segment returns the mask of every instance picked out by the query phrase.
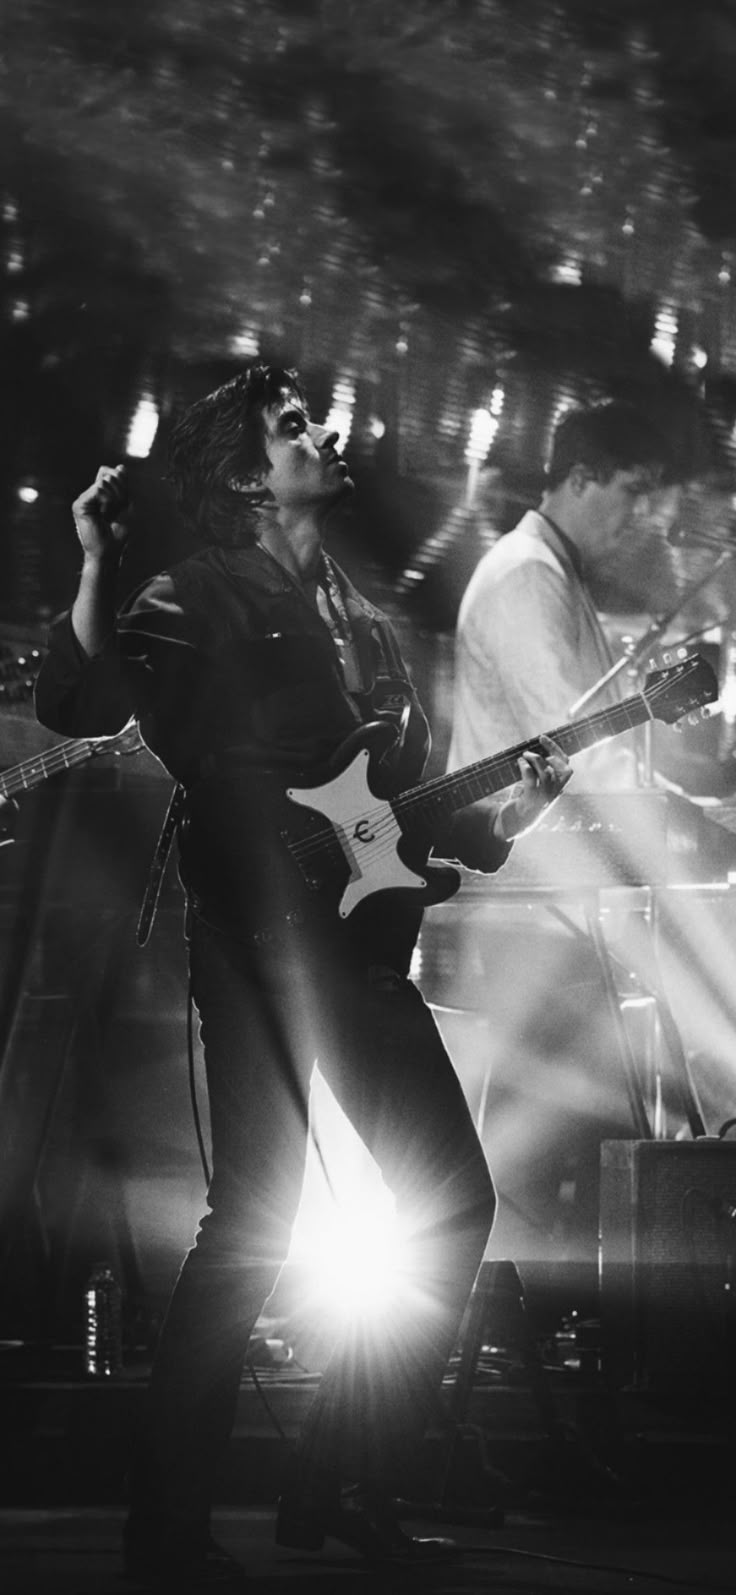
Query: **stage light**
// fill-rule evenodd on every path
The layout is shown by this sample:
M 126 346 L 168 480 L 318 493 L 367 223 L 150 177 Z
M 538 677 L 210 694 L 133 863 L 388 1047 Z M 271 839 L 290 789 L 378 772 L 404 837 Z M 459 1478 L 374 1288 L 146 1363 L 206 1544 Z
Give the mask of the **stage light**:
M 355 399 L 355 388 L 352 379 L 344 375 L 335 382 L 331 406 L 324 423 L 325 427 L 338 433 L 337 446 L 341 451 L 346 446 L 352 428 Z
M 372 437 L 377 441 L 384 437 L 386 430 L 386 426 L 384 421 L 379 416 L 372 415 L 369 421 L 369 430 Z
M 465 451 L 465 459 L 468 464 L 475 462 L 481 463 L 485 460 L 497 433 L 504 400 L 504 390 L 500 387 L 495 387 L 488 406 L 477 408 L 472 414 L 469 436 Z
M 29 484 L 25 484 L 18 488 L 17 497 L 24 503 L 28 505 L 35 504 L 39 497 L 39 492 L 35 487 Z
M 377 1321 L 397 1308 L 406 1290 L 406 1249 L 398 1227 L 393 1200 L 385 1191 L 385 1200 L 380 1204 L 373 1193 L 370 1204 L 357 1200 L 345 1205 L 336 1203 L 331 1213 L 323 1217 L 319 1224 L 305 1230 L 293 1255 L 308 1273 L 310 1281 L 309 1293 L 335 1321 L 346 1322 L 359 1318 L 362 1322 Z
M 395 1202 L 377 1166 L 318 1070 L 314 1073 L 310 1104 L 311 1135 L 308 1151 L 301 1199 L 291 1238 L 289 1262 L 294 1264 L 306 1292 L 302 1305 L 317 1311 L 320 1320 L 344 1323 L 358 1316 L 364 1321 L 378 1321 L 399 1304 L 407 1289 L 406 1270 L 411 1251 L 397 1218 Z
M 466 504 L 470 505 L 474 500 L 480 468 L 486 459 L 497 433 L 504 404 L 504 389 L 499 385 L 494 389 L 487 406 L 480 407 L 472 413 L 469 436 L 464 455 L 468 468 L 468 475 L 466 485 Z
M 578 256 L 570 255 L 556 263 L 551 270 L 551 280 L 559 284 L 579 286 L 582 280 L 582 268 Z
M 257 329 L 252 326 L 246 326 L 238 333 L 233 336 L 230 343 L 231 352 L 238 357 L 251 358 L 257 357 L 259 353 L 259 335 Z
M 158 407 L 150 395 L 144 394 L 140 398 L 130 423 L 126 445 L 126 455 L 137 458 L 145 458 L 149 455 L 158 429 L 159 415 Z
M 655 330 L 650 345 L 652 352 L 668 365 L 672 364 L 674 358 L 678 328 L 678 318 L 673 306 L 663 305 L 658 312 L 655 321 Z

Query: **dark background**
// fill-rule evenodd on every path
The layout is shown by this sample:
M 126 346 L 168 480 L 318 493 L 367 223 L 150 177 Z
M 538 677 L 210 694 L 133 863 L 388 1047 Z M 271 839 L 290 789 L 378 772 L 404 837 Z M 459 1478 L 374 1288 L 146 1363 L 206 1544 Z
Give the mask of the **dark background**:
M 736 6 L 683 0 L 459 0 L 259 1 L 7 0 L 0 29 L 0 762 L 6 769 L 57 744 L 34 721 L 30 689 L 49 618 L 71 601 L 80 560 L 69 505 L 100 465 L 127 460 L 136 512 L 120 585 L 129 588 L 191 546 L 173 513 L 165 477 L 165 442 L 176 411 L 256 356 L 300 367 L 318 418 L 345 382 L 354 396 L 347 455 L 359 489 L 354 516 L 333 552 L 392 611 L 435 727 L 435 767 L 442 767 L 449 729 L 453 628 L 460 595 L 480 553 L 539 496 L 549 433 L 564 404 L 612 396 L 635 399 L 671 437 L 684 543 L 671 545 L 666 495 L 634 526 L 596 594 L 616 643 L 676 609 L 666 641 L 695 637 L 725 679 L 733 664 L 735 590 L 730 564 L 687 596 L 716 558 L 692 536 L 731 542 L 736 459 Z M 54 777 L 23 800 L 16 842 L 1 850 L 4 971 L 5 1224 L 12 1265 L 6 1333 L 75 1335 L 83 1274 L 98 1250 L 121 1249 L 131 1299 L 158 1308 L 197 1214 L 202 1184 L 187 1102 L 180 905 L 173 880 L 147 954 L 134 949 L 134 921 L 169 786 L 146 755 Z M 678 923 L 673 965 L 685 1038 L 716 1130 L 733 1099 L 730 904 L 696 914 L 697 955 Z M 719 715 L 708 725 L 658 735 L 658 763 L 688 791 L 727 802 L 734 790 L 733 722 Z M 502 394 L 497 432 L 476 476 L 465 457 L 472 415 Z M 159 425 L 149 454 L 130 454 L 129 425 L 143 397 L 155 406 Z M 468 1049 L 466 1085 L 476 1104 L 483 1072 Z

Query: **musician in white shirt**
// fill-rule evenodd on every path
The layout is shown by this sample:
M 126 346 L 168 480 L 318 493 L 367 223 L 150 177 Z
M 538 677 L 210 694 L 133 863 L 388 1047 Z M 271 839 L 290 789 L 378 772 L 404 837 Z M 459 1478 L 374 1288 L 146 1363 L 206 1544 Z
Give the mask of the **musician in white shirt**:
M 615 549 L 638 501 L 658 487 L 668 456 L 667 444 L 645 418 L 627 405 L 612 402 L 566 413 L 554 432 L 542 501 L 484 555 L 474 571 L 460 605 L 456 637 L 453 724 L 448 766 L 451 770 L 573 718 L 577 701 L 607 673 L 614 661 L 590 592 L 591 576 Z M 575 765 L 575 791 L 628 789 L 638 781 L 634 744 L 616 739 L 579 755 Z M 593 702 L 596 709 L 620 700 L 632 687 L 619 674 Z

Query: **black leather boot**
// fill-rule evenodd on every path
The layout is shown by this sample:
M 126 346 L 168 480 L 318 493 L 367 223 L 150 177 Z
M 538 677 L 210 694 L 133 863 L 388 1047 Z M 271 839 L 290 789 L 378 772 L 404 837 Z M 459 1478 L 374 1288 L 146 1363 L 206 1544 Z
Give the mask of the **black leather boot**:
M 457 1559 L 461 1553 L 454 1541 L 439 1537 L 412 1537 L 402 1530 L 389 1496 L 373 1489 L 357 1485 L 343 1489 L 331 1502 L 316 1494 L 292 1488 L 282 1495 L 279 1502 L 276 1525 L 276 1544 L 293 1549 L 320 1550 L 326 1538 L 333 1538 L 355 1550 L 368 1562 L 407 1564 L 443 1562 Z

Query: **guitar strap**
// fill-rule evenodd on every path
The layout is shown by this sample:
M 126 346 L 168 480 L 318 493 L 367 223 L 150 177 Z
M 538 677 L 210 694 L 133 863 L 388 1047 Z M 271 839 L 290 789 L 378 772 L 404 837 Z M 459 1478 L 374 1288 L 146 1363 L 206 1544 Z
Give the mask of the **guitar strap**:
M 177 783 L 173 788 L 154 851 L 136 929 L 136 943 L 141 948 L 147 945 L 155 921 L 164 875 L 177 829 L 185 810 L 185 788 Z M 403 745 L 411 709 L 411 699 L 400 653 L 390 627 L 376 621 L 371 628 L 386 675 L 375 680 L 383 686 L 382 703 L 378 712 L 389 715 L 396 724 L 399 746 Z M 361 671 L 349 618 L 340 588 L 329 563 L 325 559 L 326 579 L 323 590 L 329 610 L 322 614 L 336 640 L 348 691 L 359 692 Z
M 177 828 L 184 811 L 185 789 L 180 783 L 173 788 L 153 855 L 136 931 L 136 942 L 139 947 L 144 947 L 149 939 L 158 907 L 164 874 Z
M 317 606 L 321 616 L 331 633 L 341 665 L 344 684 L 348 692 L 355 694 L 362 688 L 361 671 L 353 631 L 341 591 L 329 561 L 324 559 L 322 578 L 317 584 Z

